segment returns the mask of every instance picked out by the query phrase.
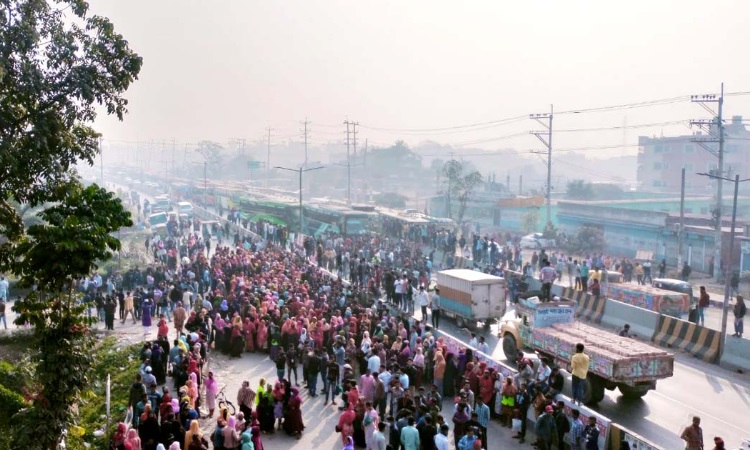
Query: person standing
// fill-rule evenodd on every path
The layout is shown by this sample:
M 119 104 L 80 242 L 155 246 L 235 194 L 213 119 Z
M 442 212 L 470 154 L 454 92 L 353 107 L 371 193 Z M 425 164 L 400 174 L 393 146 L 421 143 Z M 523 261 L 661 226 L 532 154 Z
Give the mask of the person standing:
M 378 428 L 373 437 L 373 443 L 372 450 L 386 450 L 388 441 L 385 436 L 385 432 L 387 425 L 384 421 L 380 421 L 377 426 Z
M 418 430 L 414 426 L 415 421 L 413 416 L 409 416 L 407 420 L 408 425 L 402 428 L 400 435 L 400 441 L 404 450 L 420 450 L 420 441 L 419 434 Z
M 441 299 L 439 293 L 439 288 L 436 287 L 432 296 L 431 303 L 431 316 L 432 324 L 435 329 L 439 329 L 439 324 L 441 309 Z
M 710 304 L 710 297 L 706 290 L 705 286 L 700 286 L 700 291 L 698 305 L 698 320 L 697 324 L 701 326 L 705 326 L 705 310 Z
M 666 274 L 666 261 L 667 260 L 663 259 L 662 260 L 658 267 L 659 269 L 659 278 L 665 278 Z
M 421 310 L 422 316 L 422 322 L 426 321 L 427 315 L 427 309 L 430 302 L 429 297 L 423 285 L 419 285 L 419 291 L 417 295 Z
M 735 333 L 732 335 L 735 337 L 742 337 L 744 325 L 744 317 L 747 312 L 747 308 L 744 302 L 744 297 L 740 295 L 737 295 L 735 304 L 733 310 L 734 318 L 735 316 L 734 323 Z
M 681 272 L 681 280 L 684 281 L 688 281 L 688 279 L 690 275 L 692 270 L 690 266 L 689 266 L 687 262 L 684 262 L 683 265 Z
M 5 302 L 7 302 L 9 298 L 9 283 L 4 276 L 0 276 L 0 301 Z
M 596 422 L 596 417 L 590 416 L 588 419 L 588 423 L 584 429 L 584 435 L 586 444 L 585 446 L 585 450 L 599 450 L 599 446 L 598 443 L 600 432 Z
M 581 343 L 576 343 L 576 353 L 571 357 L 572 377 L 573 401 L 578 403 L 580 405 L 583 399 L 583 381 L 586 379 L 588 371 L 590 359 L 584 352 L 584 345 Z
M 435 435 L 434 440 L 436 450 L 450 450 L 451 446 L 447 436 L 448 435 L 449 427 L 447 424 L 442 424 L 439 429 L 439 433 Z
M 251 415 L 252 411 L 252 407 L 254 404 L 256 394 L 250 387 L 249 381 L 243 381 L 241 387 L 238 392 L 237 397 L 237 402 L 240 410 L 246 418 L 252 417 Z
M 543 412 L 538 418 L 535 425 L 534 430 L 537 437 L 537 442 L 539 450 L 551 450 L 551 447 L 553 436 L 556 437 L 557 433 L 555 421 L 553 415 L 554 411 L 552 407 L 548 405 Z
M 552 268 L 549 260 L 544 260 L 542 269 L 540 270 L 539 279 L 542 283 L 542 300 L 548 302 L 551 300 L 551 287 L 557 276 L 557 273 L 554 268 Z
M 570 441 L 571 450 L 583 450 L 584 440 L 584 426 L 580 418 L 580 411 L 575 408 L 572 412 L 572 419 L 570 423 L 569 439 Z
M 105 320 L 105 330 L 114 330 L 114 325 L 115 313 L 117 305 L 112 297 L 108 295 L 106 302 L 104 306 Z
M 7 330 L 6 309 L 6 304 L 5 299 L 0 299 L 0 318 L 2 321 L 4 325 L 4 329 Z

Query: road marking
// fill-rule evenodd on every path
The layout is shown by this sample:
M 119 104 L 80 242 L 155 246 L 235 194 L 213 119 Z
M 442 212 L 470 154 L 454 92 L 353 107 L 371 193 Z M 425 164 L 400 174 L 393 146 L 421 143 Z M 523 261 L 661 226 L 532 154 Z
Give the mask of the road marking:
M 701 418 L 708 417 L 723 424 L 731 427 L 743 433 L 748 429 L 737 426 L 704 411 L 695 409 L 693 406 L 686 404 L 680 401 L 668 396 L 663 394 L 656 390 L 651 391 L 652 395 L 655 394 L 671 401 L 678 404 L 683 407 L 687 409 L 696 411 L 696 414 L 691 415 L 700 415 Z

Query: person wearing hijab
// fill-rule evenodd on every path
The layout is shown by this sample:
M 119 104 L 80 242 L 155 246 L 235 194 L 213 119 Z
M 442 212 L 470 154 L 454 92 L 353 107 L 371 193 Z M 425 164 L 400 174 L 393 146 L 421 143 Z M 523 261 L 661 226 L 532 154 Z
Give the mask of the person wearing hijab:
M 252 433 L 250 429 L 247 429 L 241 436 L 241 450 L 255 450 L 254 444 L 252 441 Z
M 218 383 L 214 376 L 213 371 L 209 371 L 208 377 L 205 381 L 206 405 L 209 410 L 208 418 L 213 418 L 214 413 L 216 405 L 216 397 L 219 391 Z
M 187 316 L 187 312 L 183 306 L 181 301 L 178 301 L 175 309 L 173 312 L 173 316 L 175 329 L 178 337 L 181 335 Z
M 127 428 L 127 424 L 120 422 L 117 426 L 116 431 L 113 437 L 113 446 L 119 449 L 124 445 L 127 440 L 128 435 Z
M 293 435 L 299 440 L 305 427 L 303 422 L 301 410 L 302 401 L 299 395 L 299 388 L 294 386 L 291 390 L 292 394 L 287 403 L 287 411 L 285 415 L 283 425 L 285 430 L 289 435 Z
M 350 403 L 348 407 L 341 415 L 336 429 L 341 433 L 342 441 L 345 445 L 351 439 L 353 444 L 353 441 L 354 428 L 353 424 L 356 417 L 356 414 L 354 410 L 354 404 Z
M 126 443 L 127 442 L 131 445 L 132 449 L 133 450 L 142 450 L 141 445 L 141 440 L 138 436 L 137 431 L 134 429 L 130 429 L 128 432 L 127 439 Z
M 188 430 L 185 435 L 185 449 L 189 448 L 190 444 L 193 440 L 193 436 L 198 435 L 196 436 L 202 437 L 202 432 L 200 428 L 200 425 L 198 421 L 192 421 Z
M 230 415 L 226 426 L 222 431 L 224 439 L 224 450 L 237 450 L 240 446 L 240 436 L 236 428 L 236 418 Z
M 187 393 L 189 400 L 189 405 L 190 409 L 196 409 L 196 400 L 198 396 L 198 392 L 195 383 L 192 378 L 193 374 L 191 374 L 191 379 L 188 379 L 185 385 L 187 388 Z
M 252 441 L 254 446 L 254 450 L 264 450 L 264 449 L 261 438 L 261 428 L 257 425 L 253 425 L 250 429 L 252 433 Z

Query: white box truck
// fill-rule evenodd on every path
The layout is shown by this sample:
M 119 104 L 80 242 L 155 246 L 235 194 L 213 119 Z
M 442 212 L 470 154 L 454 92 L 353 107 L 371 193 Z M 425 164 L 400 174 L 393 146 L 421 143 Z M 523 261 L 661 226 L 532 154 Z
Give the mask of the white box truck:
M 495 320 L 501 319 L 506 311 L 506 283 L 504 278 L 499 277 L 468 269 L 451 269 L 437 272 L 437 284 L 441 301 L 441 311 L 444 315 L 455 317 L 458 327 L 465 327 L 482 321 L 486 328 Z

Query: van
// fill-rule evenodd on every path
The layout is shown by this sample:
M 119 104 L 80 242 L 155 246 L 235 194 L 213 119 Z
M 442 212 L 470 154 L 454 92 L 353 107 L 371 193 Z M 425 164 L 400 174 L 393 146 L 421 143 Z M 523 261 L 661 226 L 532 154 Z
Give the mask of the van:
M 193 215 L 193 207 L 192 203 L 186 201 L 182 201 L 177 203 L 177 211 L 181 219 L 191 219 Z
M 168 220 L 167 212 L 157 212 L 149 215 L 148 220 L 150 227 L 153 229 L 165 228 Z
M 152 205 L 152 212 L 164 212 L 169 211 L 172 209 L 170 200 L 168 196 L 159 196 L 154 199 L 154 203 Z

